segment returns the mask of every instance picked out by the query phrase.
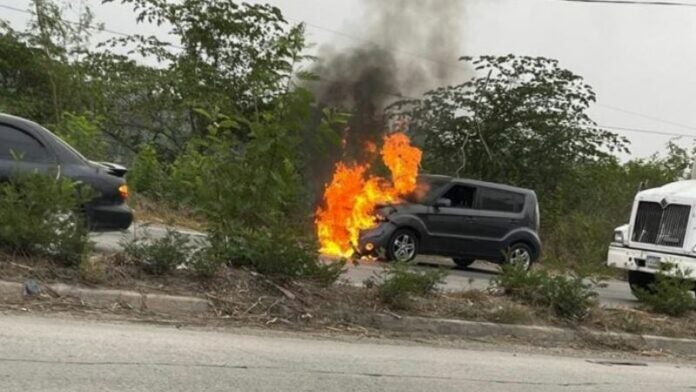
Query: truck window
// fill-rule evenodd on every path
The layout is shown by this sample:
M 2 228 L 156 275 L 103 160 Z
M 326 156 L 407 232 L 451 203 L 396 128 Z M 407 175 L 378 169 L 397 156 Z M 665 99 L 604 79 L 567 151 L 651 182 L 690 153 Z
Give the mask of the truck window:
M 0 159 L 12 160 L 16 159 L 29 162 L 46 162 L 51 160 L 49 152 L 45 148 L 39 141 L 27 133 L 18 129 L 8 126 L 0 124 Z
M 524 207 L 525 196 L 523 194 L 514 192 L 487 188 L 482 188 L 480 194 L 480 199 L 478 209 L 490 211 L 520 213 Z

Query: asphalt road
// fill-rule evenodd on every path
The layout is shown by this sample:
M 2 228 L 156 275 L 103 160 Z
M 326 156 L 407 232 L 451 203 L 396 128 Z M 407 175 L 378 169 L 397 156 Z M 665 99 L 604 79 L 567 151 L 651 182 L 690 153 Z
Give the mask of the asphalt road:
M 477 262 L 467 269 L 458 269 L 450 259 L 422 256 L 417 259 L 420 268 L 446 268 L 449 273 L 443 286 L 444 290 L 459 291 L 470 289 L 485 289 L 490 286 L 490 280 L 498 274 L 499 270 L 497 266 L 486 262 Z M 135 237 L 144 238 L 160 238 L 166 234 L 168 228 L 160 226 L 148 226 L 134 225 L 128 232 L 108 232 L 96 234 L 92 238 L 98 250 L 105 251 L 113 251 L 120 250 L 123 242 Z M 604 282 L 605 287 L 597 288 L 601 305 L 610 307 L 634 307 L 639 303 L 631 293 L 626 282 L 614 280 Z M 364 262 L 357 265 L 349 264 L 344 277 L 349 283 L 358 285 L 362 284 L 365 280 L 378 274 L 383 270 L 384 264 L 377 262 Z M 204 235 L 195 231 L 179 230 L 183 233 L 190 235 L 193 241 L 205 239 Z
M 623 392 L 685 391 L 696 389 L 696 366 L 683 362 L 652 362 L 641 359 L 606 360 L 569 354 L 551 355 L 546 353 L 510 352 L 501 347 L 449 348 L 370 340 L 366 342 L 339 340 L 288 334 L 238 333 L 137 324 L 101 322 L 9 315 L 0 316 L 0 390 L 4 392 L 117 391 L 169 392 L 214 391 L 323 391 L 494 391 L 602 391 Z

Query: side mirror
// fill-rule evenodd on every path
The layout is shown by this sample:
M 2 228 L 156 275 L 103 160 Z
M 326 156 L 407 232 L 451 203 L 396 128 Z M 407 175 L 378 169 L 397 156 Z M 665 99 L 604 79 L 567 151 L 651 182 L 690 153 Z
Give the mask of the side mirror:
M 434 205 L 436 208 L 445 207 L 451 207 L 452 203 L 453 202 L 449 199 L 445 198 L 439 198 L 441 199 L 437 199 Z

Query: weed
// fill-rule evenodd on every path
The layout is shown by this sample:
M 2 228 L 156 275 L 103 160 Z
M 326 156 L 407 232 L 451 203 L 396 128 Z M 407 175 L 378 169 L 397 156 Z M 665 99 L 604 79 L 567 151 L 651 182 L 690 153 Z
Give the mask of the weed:
M 164 237 L 150 241 L 146 241 L 137 239 L 123 244 L 125 253 L 133 260 L 140 264 L 146 272 L 155 275 L 163 275 L 172 271 L 180 265 L 185 265 L 188 261 L 193 251 L 193 247 L 190 243 L 190 238 L 186 235 L 173 230 L 168 230 Z
M 557 317 L 568 320 L 581 320 L 587 317 L 590 311 L 596 304 L 597 293 L 592 290 L 593 284 L 585 282 L 582 276 L 552 275 L 544 270 L 533 270 L 528 272 L 518 266 L 506 264 L 503 268 L 503 273 L 496 278 L 495 284 L 504 290 L 506 295 L 535 307 L 550 309 Z
M 696 299 L 694 299 L 692 292 L 694 286 L 693 282 L 685 279 L 685 273 L 682 271 L 677 271 L 675 277 L 669 276 L 663 272 L 656 274 L 655 281 L 648 290 L 637 288 L 635 293 L 639 300 L 648 306 L 649 309 L 655 312 L 677 317 L 682 316 L 688 312 L 696 309 Z
M 382 281 L 377 285 L 380 299 L 389 306 L 398 309 L 408 309 L 411 304 L 412 297 L 417 296 L 423 297 L 434 293 L 438 284 L 442 283 L 446 275 L 446 272 L 439 270 L 426 271 L 422 272 L 411 269 L 410 263 L 393 263 L 384 271 Z

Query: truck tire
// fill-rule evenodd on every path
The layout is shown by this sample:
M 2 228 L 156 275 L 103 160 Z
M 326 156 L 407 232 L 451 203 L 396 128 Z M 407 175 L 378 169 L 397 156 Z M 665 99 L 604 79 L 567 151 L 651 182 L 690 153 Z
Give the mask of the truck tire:
M 628 271 L 628 280 L 631 291 L 634 296 L 638 297 L 637 293 L 641 291 L 653 292 L 653 285 L 655 281 L 655 276 L 652 274 L 639 271 Z

